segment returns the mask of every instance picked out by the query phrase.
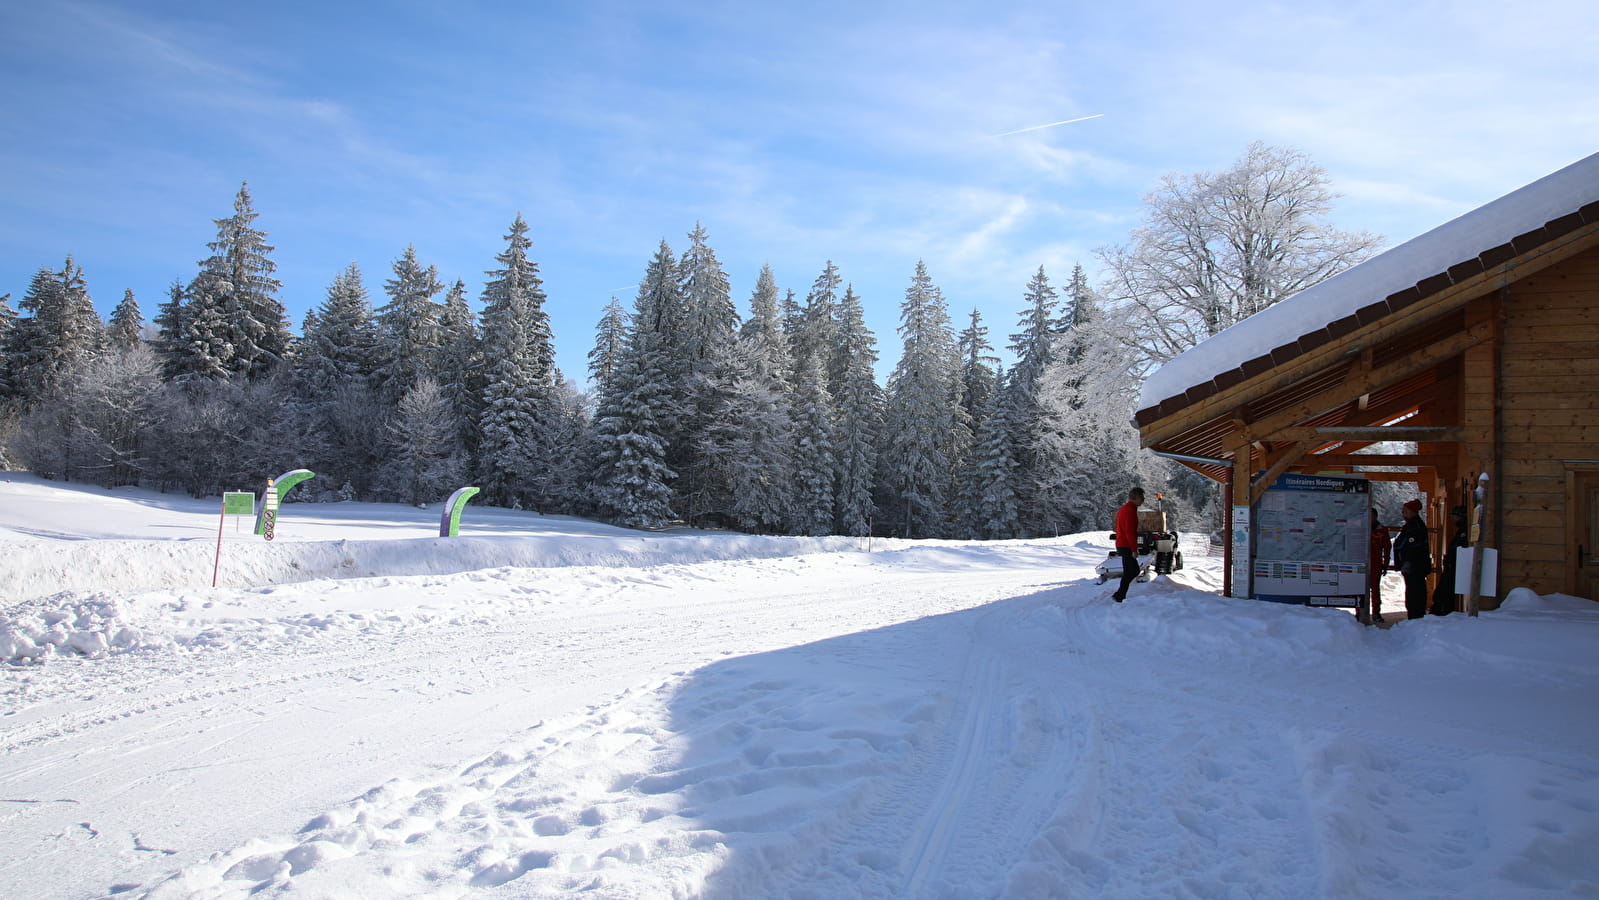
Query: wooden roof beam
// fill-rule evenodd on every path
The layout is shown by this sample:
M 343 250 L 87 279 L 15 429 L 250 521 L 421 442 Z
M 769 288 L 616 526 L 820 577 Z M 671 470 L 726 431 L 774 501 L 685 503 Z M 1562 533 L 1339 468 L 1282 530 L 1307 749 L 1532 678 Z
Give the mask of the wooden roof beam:
M 1371 354 L 1359 353 L 1351 361 L 1343 381 L 1337 386 L 1270 415 L 1247 423 L 1247 427 L 1229 437 L 1224 449 L 1229 451 L 1248 442 L 1238 439 L 1245 436 L 1252 440 L 1275 439 L 1273 432 L 1355 400 L 1380 388 L 1417 374 L 1461 354 L 1492 336 L 1491 322 L 1483 322 L 1446 339 L 1419 349 L 1400 360 L 1378 368 L 1361 365 L 1361 360 Z M 1157 447 L 1160 440 L 1146 441 L 1144 446 Z
M 1264 472 L 1253 480 L 1249 487 L 1249 504 L 1253 506 L 1259 503 L 1265 492 L 1281 475 L 1302 458 L 1316 445 L 1306 442 L 1301 442 L 1295 444 Z
M 1460 426 L 1408 426 L 1401 424 L 1392 426 L 1360 426 L 1296 427 L 1281 429 L 1273 437 L 1280 440 L 1299 441 L 1353 441 L 1370 442 L 1401 441 L 1458 443 L 1464 439 L 1464 428 Z
M 1319 465 L 1327 467 L 1355 467 L 1366 466 L 1389 467 L 1445 467 L 1453 461 L 1453 457 L 1436 454 L 1367 454 L 1330 453 L 1308 455 L 1299 461 L 1299 467 L 1309 467 Z

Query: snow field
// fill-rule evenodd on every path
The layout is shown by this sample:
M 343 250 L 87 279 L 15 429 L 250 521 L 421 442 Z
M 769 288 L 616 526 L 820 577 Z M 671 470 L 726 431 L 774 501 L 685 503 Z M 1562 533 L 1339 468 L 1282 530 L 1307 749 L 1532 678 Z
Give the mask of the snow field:
M 108 583 L 5 600 L 0 632 L 35 648 L 0 666 L 0 895 L 39 897 L 913 897 L 1599 897 L 1599 714 L 1598 616 L 1591 601 L 1514 591 L 1501 612 L 1362 628 L 1348 612 L 1217 598 L 1220 564 L 1186 547 L 1187 570 L 1134 587 L 1127 603 L 1114 605 L 1092 575 L 1104 552 L 1098 533 L 1038 542 L 818 544 L 711 534 L 642 535 L 506 512 L 481 516 L 497 533 L 442 542 L 421 532 L 385 540 L 384 508 L 306 510 L 272 553 L 301 563 L 304 580 L 223 587 Z M 49 561 L 49 545 L 133 542 L 152 506 L 85 493 L 82 538 L 23 536 L 11 520 L 13 559 Z

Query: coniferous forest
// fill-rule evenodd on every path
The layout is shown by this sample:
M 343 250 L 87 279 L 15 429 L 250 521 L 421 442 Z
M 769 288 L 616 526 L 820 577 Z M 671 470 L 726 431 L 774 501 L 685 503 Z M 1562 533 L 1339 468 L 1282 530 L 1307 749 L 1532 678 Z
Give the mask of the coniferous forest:
M 206 497 L 224 490 L 259 490 L 267 478 L 298 467 L 318 473 L 293 499 L 438 503 L 463 484 L 481 487 L 480 502 L 654 529 L 674 522 L 763 533 L 1003 539 L 1103 529 L 1131 483 L 1165 495 L 1182 528 L 1208 530 L 1212 490 L 1202 478 L 1141 451 L 1131 420 L 1142 373 L 1246 315 L 1362 260 L 1377 246 L 1374 236 L 1334 231 L 1323 223 L 1332 199 L 1324 172 L 1294 151 L 1254 144 L 1229 171 L 1168 178 L 1145 201 L 1146 218 L 1126 244 L 1101 253 L 1107 280 L 1096 290 L 1079 264 L 1057 282 L 1042 266 L 1017 288 L 1017 317 L 1005 340 L 1014 364 L 1002 366 L 989 327 L 976 313 L 953 313 L 924 262 L 908 273 L 895 337 L 873 335 L 847 275 L 828 261 L 808 286 L 783 288 L 768 267 L 748 288 L 731 285 L 704 228 L 696 225 L 676 251 L 665 239 L 647 262 L 630 309 L 613 300 L 595 322 L 585 389 L 558 365 L 529 225 L 518 215 L 511 223 L 473 300 L 464 281 L 447 283 L 408 246 L 377 285 L 354 264 L 335 277 L 295 334 L 279 296 L 271 245 L 245 185 L 191 280 L 173 283 L 148 319 L 130 290 L 102 322 L 78 260 L 40 268 L 15 306 L 0 296 L 0 463 L 44 476 L 105 486 L 136 485 Z M 875 370 L 886 352 L 898 359 L 881 385 Z

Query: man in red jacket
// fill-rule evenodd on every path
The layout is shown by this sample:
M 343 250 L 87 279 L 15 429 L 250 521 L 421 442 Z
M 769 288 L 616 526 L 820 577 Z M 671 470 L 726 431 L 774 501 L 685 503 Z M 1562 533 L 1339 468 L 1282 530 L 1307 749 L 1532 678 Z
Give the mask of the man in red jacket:
M 1139 529 L 1138 510 L 1144 499 L 1144 490 L 1140 487 L 1133 487 L 1129 492 L 1128 501 L 1119 508 L 1115 520 L 1115 545 L 1117 553 L 1122 558 L 1123 572 L 1119 588 L 1112 596 L 1117 603 L 1125 599 L 1128 588 L 1137 576 L 1140 568 L 1136 556 Z

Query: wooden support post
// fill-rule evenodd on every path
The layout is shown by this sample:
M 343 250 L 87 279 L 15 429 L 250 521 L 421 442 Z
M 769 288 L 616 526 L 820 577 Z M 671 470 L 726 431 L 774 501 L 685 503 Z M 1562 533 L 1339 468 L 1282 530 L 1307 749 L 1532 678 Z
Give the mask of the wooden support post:
M 1233 461 L 1230 516 L 1233 520 L 1228 539 L 1233 546 L 1231 558 L 1231 597 L 1252 597 L 1253 534 L 1254 521 L 1251 485 L 1254 445 L 1246 444 L 1235 451 Z M 1243 521 L 1237 521 L 1241 514 Z

